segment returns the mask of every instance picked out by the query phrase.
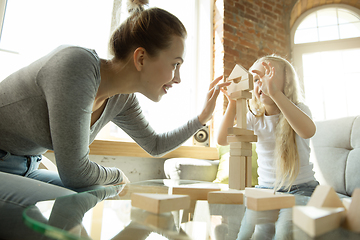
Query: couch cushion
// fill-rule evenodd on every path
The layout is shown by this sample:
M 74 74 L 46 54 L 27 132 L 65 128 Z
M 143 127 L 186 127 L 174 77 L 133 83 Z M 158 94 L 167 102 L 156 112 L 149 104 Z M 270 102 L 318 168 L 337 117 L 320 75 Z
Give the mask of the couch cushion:
M 216 183 L 221 183 L 228 184 L 229 178 L 229 162 L 230 152 L 229 154 L 230 149 L 230 145 L 222 146 L 218 145 L 217 147 L 219 155 L 220 162 L 219 164 L 217 173 L 216 178 L 214 181 Z M 258 175 L 257 171 L 258 167 L 257 161 L 256 144 L 257 143 L 252 143 L 252 186 L 254 186 L 258 184 Z
M 182 158 L 172 158 L 166 160 L 164 164 L 164 171 L 167 178 L 178 180 L 180 179 L 191 180 L 209 181 L 210 182 L 214 180 L 218 169 L 219 160 L 206 160 L 202 159 Z
M 355 189 L 356 188 L 360 188 L 360 173 L 359 175 L 360 167 L 360 118 L 359 116 L 354 120 L 352 130 L 350 134 L 351 138 L 351 140 L 350 144 L 353 149 L 349 152 L 347 163 L 345 175 L 346 188 L 346 192 L 350 195 L 352 194 Z
M 360 187 L 360 176 L 357 172 L 360 168 L 360 154 L 359 150 L 360 144 L 360 126 L 359 117 L 354 116 L 337 119 L 316 122 L 317 128 L 316 134 L 314 136 L 311 140 L 312 151 L 311 156 L 311 160 L 314 164 L 315 178 L 322 184 L 330 185 L 338 192 L 350 196 L 352 193 L 355 187 Z

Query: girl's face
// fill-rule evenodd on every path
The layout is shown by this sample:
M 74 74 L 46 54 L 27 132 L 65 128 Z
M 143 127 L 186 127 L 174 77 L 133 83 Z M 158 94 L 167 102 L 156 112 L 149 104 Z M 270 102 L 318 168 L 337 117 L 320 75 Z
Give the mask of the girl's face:
M 183 62 L 184 49 L 185 47 L 184 40 L 182 37 L 174 36 L 171 45 L 168 49 L 163 50 L 159 52 L 159 55 L 153 58 L 148 58 L 146 63 L 144 66 L 144 70 L 142 79 L 142 83 L 144 87 L 142 92 L 146 97 L 155 102 L 160 101 L 162 96 L 167 93 L 172 88 L 173 84 L 177 84 L 181 82 L 180 75 L 180 67 Z
M 262 89 L 267 89 L 266 92 L 269 92 L 271 88 L 271 90 L 278 90 L 282 92 L 284 91 L 284 78 L 283 73 L 278 71 L 281 69 L 278 63 L 273 61 L 270 62 L 272 67 L 276 68 L 274 74 L 272 77 L 269 77 L 269 71 L 266 71 L 265 66 L 261 63 L 264 61 L 257 61 L 251 68 L 251 73 L 253 74 L 254 88 L 253 93 L 258 100 L 265 105 L 271 105 L 275 104 L 269 95 L 265 94 Z M 271 68 L 267 70 L 273 71 Z

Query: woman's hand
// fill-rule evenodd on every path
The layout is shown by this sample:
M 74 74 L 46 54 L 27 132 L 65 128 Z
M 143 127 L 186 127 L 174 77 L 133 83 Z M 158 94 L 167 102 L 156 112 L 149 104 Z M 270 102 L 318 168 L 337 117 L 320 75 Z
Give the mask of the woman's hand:
M 236 104 L 236 100 L 230 98 L 230 96 L 228 92 L 227 93 L 227 89 L 223 88 L 219 89 L 221 90 L 227 99 L 229 103 L 235 102 Z M 230 80 L 229 82 L 228 78 L 226 82 L 230 84 L 229 85 L 233 82 Z
M 220 76 L 210 83 L 209 92 L 208 92 L 204 108 L 198 117 L 199 120 L 202 125 L 205 125 L 211 118 L 216 104 L 216 100 L 220 92 L 220 89 L 226 86 L 230 86 L 230 82 L 226 82 L 218 84 L 223 77 L 224 76 Z

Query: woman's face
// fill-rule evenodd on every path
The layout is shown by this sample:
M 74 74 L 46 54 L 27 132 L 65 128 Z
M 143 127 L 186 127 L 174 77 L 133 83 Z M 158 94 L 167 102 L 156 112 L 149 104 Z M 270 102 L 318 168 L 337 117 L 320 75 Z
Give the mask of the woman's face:
M 183 62 L 184 49 L 185 47 L 184 40 L 182 37 L 174 36 L 171 45 L 168 49 L 163 50 L 159 52 L 158 56 L 151 58 L 147 58 L 146 64 L 144 64 L 144 70 L 142 75 L 142 79 L 143 89 L 142 94 L 151 100 L 155 102 L 160 101 L 162 96 L 167 93 L 173 86 L 173 84 L 177 84 L 181 82 L 180 75 L 180 67 Z

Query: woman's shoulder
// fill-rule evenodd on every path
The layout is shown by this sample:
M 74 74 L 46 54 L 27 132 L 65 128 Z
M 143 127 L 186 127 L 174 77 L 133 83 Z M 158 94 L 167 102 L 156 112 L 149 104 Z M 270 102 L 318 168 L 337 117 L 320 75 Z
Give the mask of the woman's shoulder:
M 82 47 L 73 45 L 61 45 L 48 54 L 52 56 L 57 55 L 71 58 L 72 59 L 82 59 L 87 58 L 92 59 L 96 61 L 100 61 L 100 59 L 95 50 Z

